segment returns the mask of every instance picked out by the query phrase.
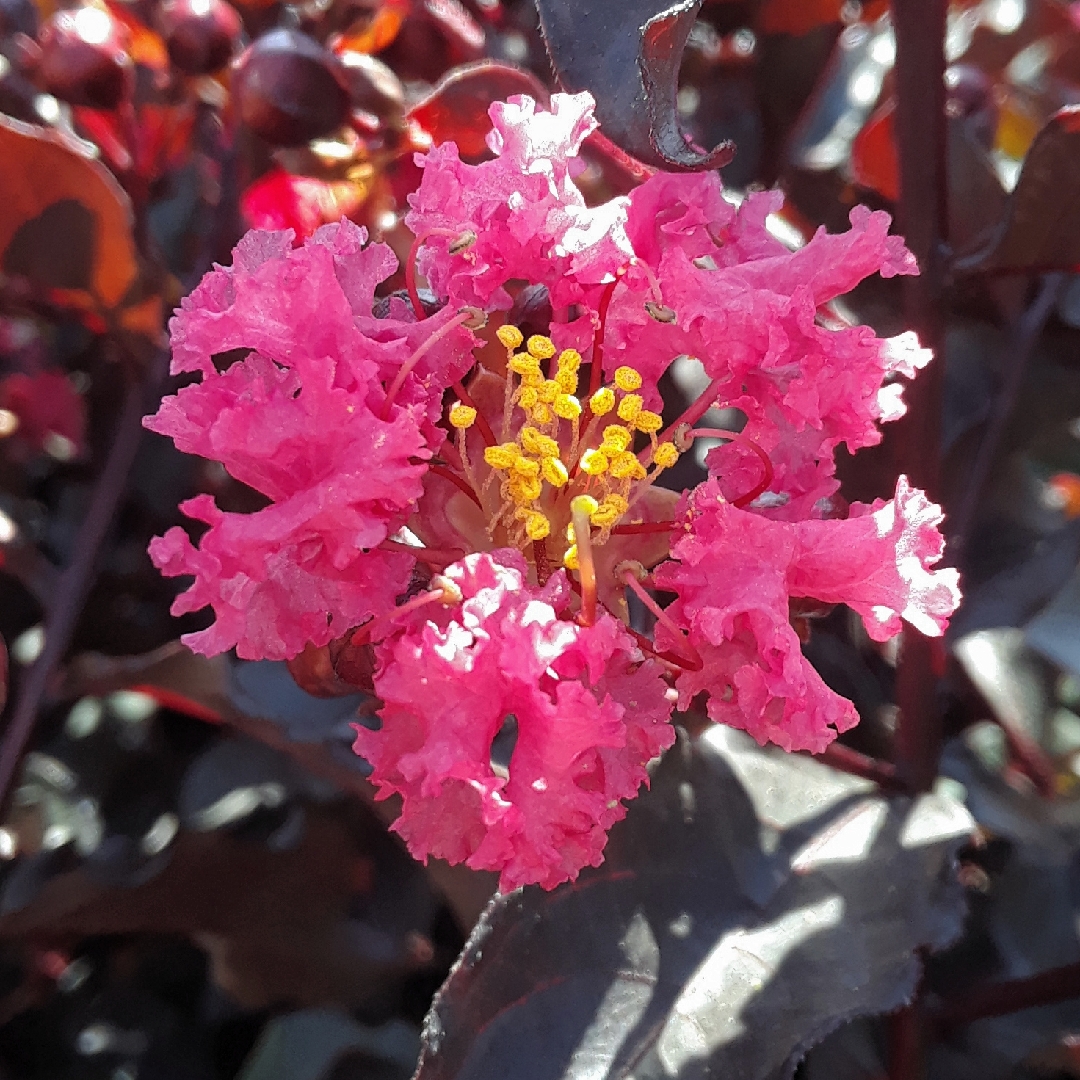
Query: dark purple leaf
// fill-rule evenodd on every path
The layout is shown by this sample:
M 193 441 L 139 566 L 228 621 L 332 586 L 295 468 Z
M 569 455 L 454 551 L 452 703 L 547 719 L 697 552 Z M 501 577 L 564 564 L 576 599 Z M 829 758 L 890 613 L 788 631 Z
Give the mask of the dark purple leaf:
M 885 799 L 870 783 L 831 770 L 810 758 L 758 747 L 742 734 L 718 726 L 696 741 L 680 740 L 656 771 L 651 792 L 639 799 L 612 833 L 604 866 L 551 893 L 529 888 L 493 900 L 429 1014 L 418 1080 L 692 1077 L 715 1076 L 743 1080 L 789 1077 L 807 1048 L 847 1017 L 896 1009 L 911 997 L 918 976 L 917 947 L 942 947 L 959 934 L 963 912 L 960 890 L 950 874 L 951 854 L 972 823 L 961 805 L 939 796 Z
M 679 69 L 686 41 L 703 0 L 682 0 L 665 8 L 661 0 L 536 0 L 543 35 L 558 81 L 570 92 L 590 91 L 597 100 L 597 114 L 604 134 L 621 148 L 649 165 L 668 170 L 701 171 L 722 167 L 734 157 L 734 146 L 728 141 L 709 151 L 693 146 L 680 127 L 676 106 Z
M 1037 135 L 1024 161 L 1018 182 L 1008 201 L 1004 218 L 991 239 L 979 252 L 957 261 L 955 268 L 959 273 L 1024 272 L 1075 268 L 1080 262 L 1080 200 L 1075 196 L 1080 180 L 1080 106 L 1069 106 L 1056 113 Z

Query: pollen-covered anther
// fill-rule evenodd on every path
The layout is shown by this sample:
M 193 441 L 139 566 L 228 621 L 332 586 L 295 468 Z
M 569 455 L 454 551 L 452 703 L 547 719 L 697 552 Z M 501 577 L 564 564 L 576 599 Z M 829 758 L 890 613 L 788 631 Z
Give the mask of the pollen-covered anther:
M 472 426 L 475 422 L 477 415 L 477 410 L 460 402 L 456 402 L 451 408 L 449 412 L 449 421 L 452 426 L 457 429 L 466 429 Z
M 576 371 L 572 371 L 561 369 L 555 375 L 554 380 L 557 384 L 562 392 L 568 394 L 575 394 L 577 390 L 579 380 Z
M 557 366 L 560 371 L 565 371 L 571 373 L 575 373 L 579 370 L 582 359 L 580 353 L 575 349 L 566 349 L 561 352 L 558 357 Z
M 460 308 L 458 314 L 468 314 L 468 318 L 461 324 L 466 328 L 474 331 L 482 329 L 487 325 L 487 316 L 485 312 L 479 308 L 470 306 Z
M 539 359 L 526 352 L 513 354 L 508 361 L 508 366 L 511 371 L 522 376 L 540 373 Z
M 663 425 L 663 420 L 661 415 L 650 410 L 642 409 L 635 418 L 633 422 L 636 429 L 641 432 L 652 434 L 660 430 Z
M 512 472 L 517 476 L 528 478 L 539 477 L 541 467 L 539 462 L 531 458 L 526 457 L 523 455 L 517 458 L 512 467 Z
M 646 471 L 637 458 L 632 452 L 627 451 L 617 455 L 612 461 L 610 469 L 611 475 L 617 479 L 629 479 L 633 480 L 644 479 L 646 475 Z
M 598 508 L 590 517 L 590 523 L 601 529 L 610 529 L 626 511 L 628 507 L 627 500 L 613 492 L 605 497 Z
M 553 404 L 561 392 L 559 384 L 553 380 L 546 380 L 538 389 L 539 398 L 541 402 L 549 405 Z
M 637 394 L 628 394 L 618 403 L 617 413 L 618 417 L 624 421 L 631 424 L 635 422 L 642 411 L 643 407 L 643 398 Z
M 609 387 L 602 387 L 590 396 L 590 409 L 595 416 L 603 416 L 610 412 L 615 407 L 615 394 Z
M 551 527 L 549 519 L 542 513 L 538 511 L 529 511 L 525 517 L 525 532 L 528 539 L 533 542 L 545 539 L 550 535 Z
M 602 448 L 605 452 L 612 451 L 616 453 L 628 450 L 633 440 L 632 432 L 628 429 L 618 425 L 610 425 L 604 428 Z
M 502 345 L 508 350 L 514 350 L 520 347 L 524 339 L 523 335 L 518 328 L 510 324 L 504 324 L 497 329 L 496 336 Z
M 570 393 L 562 393 L 557 395 L 552 405 L 553 412 L 560 418 L 568 420 L 576 420 L 581 414 L 582 408 L 578 399 Z
M 541 463 L 541 475 L 550 485 L 556 488 L 564 487 L 569 480 L 569 474 L 567 468 L 558 457 L 544 457 Z
M 549 436 L 543 434 L 533 427 L 526 426 L 521 429 L 519 436 L 522 448 L 528 453 L 541 457 L 558 457 L 560 448 L 557 442 Z
M 666 305 L 652 301 L 646 301 L 644 305 L 647 312 L 655 321 L 665 324 L 670 324 L 675 322 L 677 317 L 676 312 L 671 308 Z
M 569 570 L 576 571 L 580 569 L 577 545 L 572 543 L 563 556 L 563 566 Z
M 518 505 L 524 505 L 533 502 L 539 498 L 542 491 L 542 482 L 538 476 L 532 477 L 513 475 L 508 484 L 508 492 L 513 502 Z
M 607 472 L 610 466 L 610 460 L 606 453 L 598 449 L 588 449 L 581 454 L 580 463 L 581 470 L 591 476 L 600 476 Z
M 538 359 L 548 359 L 555 355 L 556 351 L 555 347 L 550 338 L 542 335 L 532 335 L 526 343 L 526 347 L 529 353 Z
M 484 460 L 491 468 L 499 470 L 510 470 L 520 455 L 520 451 L 516 443 L 507 443 L 499 445 L 486 447 L 484 451 Z
M 538 390 L 534 387 L 523 387 L 520 391 L 518 397 L 518 403 L 524 410 L 531 410 L 538 404 L 539 400 Z
M 534 422 L 541 424 L 550 424 L 553 414 L 549 405 L 541 401 L 532 410 L 531 416 Z
M 653 462 L 658 469 L 670 468 L 675 465 L 680 456 L 679 452 L 671 442 L 664 442 L 657 446 L 653 453 Z
M 614 372 L 614 380 L 617 387 L 626 392 L 633 391 L 639 389 L 642 385 L 643 380 L 641 374 L 635 369 L 629 366 L 621 366 Z
M 579 514 L 589 517 L 599 508 L 600 504 L 594 497 L 586 494 L 580 494 L 571 499 L 570 506 L 572 514 Z
M 431 590 L 437 589 L 442 591 L 441 603 L 449 606 L 461 602 L 464 596 L 457 584 L 451 579 L 442 575 L 434 575 L 431 580 Z
M 470 229 L 466 229 L 455 239 L 448 246 L 448 253 L 451 255 L 457 255 L 462 253 L 467 250 L 475 244 L 478 238 L 476 232 Z

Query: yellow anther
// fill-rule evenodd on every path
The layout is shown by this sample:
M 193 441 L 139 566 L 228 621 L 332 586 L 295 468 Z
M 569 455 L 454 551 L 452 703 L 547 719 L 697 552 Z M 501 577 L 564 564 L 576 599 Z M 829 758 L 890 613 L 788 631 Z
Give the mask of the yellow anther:
M 559 384 L 553 380 L 546 380 L 538 389 L 539 399 L 546 404 L 553 404 L 556 398 L 561 391 Z
M 632 452 L 627 451 L 617 455 L 611 463 L 611 475 L 618 479 L 643 479 L 646 474 L 645 470 Z
M 605 503 L 600 506 L 590 517 L 590 523 L 599 528 L 609 528 L 615 524 L 620 516 L 618 511 L 612 506 Z
M 680 455 L 678 451 L 670 441 L 659 444 L 653 453 L 653 462 L 660 468 L 670 468 L 677 462 Z
M 582 470 L 587 474 L 593 476 L 599 476 L 607 472 L 610 465 L 609 457 L 602 451 L 597 449 L 588 449 L 581 455 L 580 464 Z
M 579 568 L 577 545 L 575 543 L 565 551 L 563 558 L 563 566 L 569 570 L 578 570 Z
M 643 405 L 643 400 L 641 396 L 636 394 L 627 394 L 619 403 L 617 412 L 618 417 L 628 423 L 633 423 L 641 412 Z
M 637 430 L 645 433 L 654 433 L 660 430 L 663 425 L 663 420 L 660 414 L 652 411 L 642 409 L 634 421 L 634 425 Z
M 530 541 L 537 541 L 545 539 L 550 534 L 551 528 L 550 522 L 545 515 L 537 511 L 530 514 L 526 517 L 525 528 L 526 535 Z
M 526 346 L 530 354 L 539 359 L 547 359 L 555 355 L 556 350 L 554 345 L 550 338 L 540 335 L 531 335 L 527 342 Z
M 579 494 L 572 499 L 570 503 L 571 512 L 574 514 L 583 514 L 590 517 L 599 507 L 599 502 L 592 496 L 585 494 Z
M 530 478 L 539 476 L 540 472 L 540 463 L 535 460 L 522 455 L 517 458 L 512 468 L 513 475 L 525 478 Z
M 523 386 L 537 389 L 542 386 L 545 381 L 543 374 L 538 370 L 527 372 L 521 376 L 521 382 Z
M 509 495 L 514 502 L 520 505 L 530 503 L 539 498 L 542 491 L 542 481 L 538 477 L 524 477 L 517 475 L 513 475 L 508 484 Z
M 546 403 L 541 402 L 533 408 L 531 415 L 534 422 L 541 424 L 547 424 L 551 422 L 552 418 L 552 412 L 550 408 Z
M 616 425 L 609 425 L 603 429 L 603 443 L 605 447 L 620 452 L 629 449 L 632 441 L 632 434 L 629 429 Z
M 521 429 L 519 436 L 522 448 L 527 452 L 541 458 L 558 457 L 560 448 L 557 442 L 548 436 L 543 434 L 532 427 L 526 426 Z
M 516 353 L 509 358 L 508 365 L 511 371 L 523 376 L 540 372 L 539 361 L 534 357 L 527 353 Z
M 520 455 L 520 448 L 513 442 L 484 448 L 484 460 L 490 467 L 500 470 L 507 470 L 511 469 Z
M 526 386 L 521 389 L 518 398 L 518 402 L 523 409 L 529 410 L 535 407 L 539 400 L 539 395 L 536 388 Z
M 517 349 L 522 343 L 524 339 L 520 330 L 512 325 L 506 324 L 499 327 L 496 332 L 497 339 L 509 350 Z
M 472 426 L 476 419 L 477 409 L 458 402 L 451 407 L 449 414 L 449 419 L 450 423 L 454 428 L 461 429 L 466 429 Z
M 562 392 L 569 394 L 575 394 L 578 386 L 578 376 L 576 371 L 561 369 L 556 373 L 555 380 Z
M 566 349 L 561 352 L 558 358 L 557 365 L 559 370 L 573 373 L 577 372 L 582 361 L 580 353 L 574 349 Z
M 603 416 L 610 412 L 615 406 L 615 396 L 613 391 L 607 387 L 602 387 L 593 394 L 590 399 L 590 407 L 593 414 L 597 416 Z
M 615 509 L 616 513 L 621 516 L 622 514 L 626 513 L 629 508 L 629 503 L 627 499 L 615 492 L 607 494 L 602 501 L 602 506 L 609 506 Z
M 634 368 L 627 366 L 621 366 L 614 372 L 614 380 L 617 387 L 624 391 L 634 391 L 641 387 L 643 380 L 639 372 Z
M 558 395 L 552 405 L 554 413 L 562 419 L 575 420 L 581 415 L 582 409 L 580 403 L 576 397 L 568 393 L 563 393 Z
M 558 457 L 545 457 L 541 464 L 541 472 L 544 479 L 551 485 L 556 488 L 564 486 L 569 480 L 568 469 Z

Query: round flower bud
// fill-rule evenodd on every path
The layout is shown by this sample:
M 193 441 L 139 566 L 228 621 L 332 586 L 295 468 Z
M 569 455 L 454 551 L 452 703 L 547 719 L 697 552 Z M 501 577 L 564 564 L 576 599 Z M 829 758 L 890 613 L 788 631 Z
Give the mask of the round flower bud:
M 238 58 L 234 88 L 240 117 L 247 127 L 275 146 L 296 146 L 329 134 L 341 126 L 349 115 L 350 97 L 347 79 L 338 59 L 311 38 L 295 30 L 277 29 L 259 38 Z
M 224 0 L 165 0 L 160 9 L 161 27 L 171 62 L 178 70 L 191 75 L 202 75 L 214 72 L 225 66 L 231 58 L 242 33 L 242 22 L 236 10 Z
M 43 88 L 58 98 L 71 104 L 111 110 L 130 97 L 134 88 L 134 65 L 127 51 L 129 36 L 127 29 L 107 11 L 94 7 L 58 11 L 47 22 L 39 38 L 41 53 L 36 76 Z

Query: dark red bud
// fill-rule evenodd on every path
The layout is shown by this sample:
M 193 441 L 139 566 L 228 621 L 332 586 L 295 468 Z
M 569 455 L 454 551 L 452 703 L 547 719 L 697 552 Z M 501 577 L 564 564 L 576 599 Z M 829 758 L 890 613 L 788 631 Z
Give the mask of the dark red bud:
M 265 35 L 251 44 L 238 60 L 234 84 L 240 118 L 247 127 L 270 143 L 280 146 L 297 146 L 335 131 L 346 121 L 351 106 L 348 80 L 338 59 L 311 38 L 295 30 L 279 29 Z
M 338 55 L 349 84 L 353 108 L 372 114 L 384 122 L 396 123 L 400 121 L 405 109 L 405 92 L 401 81 L 389 66 L 368 54 L 346 51 Z
M 113 109 L 132 94 L 134 86 L 134 64 L 127 53 L 128 35 L 126 28 L 107 11 L 92 6 L 73 10 L 58 11 L 47 22 L 40 35 L 41 56 L 37 69 L 37 78 L 44 89 L 63 101 L 99 109 Z
M 212 73 L 226 65 L 231 58 L 242 33 L 242 21 L 236 10 L 224 0 L 165 0 L 160 10 L 160 23 L 170 59 L 176 68 L 189 75 L 203 75 Z

